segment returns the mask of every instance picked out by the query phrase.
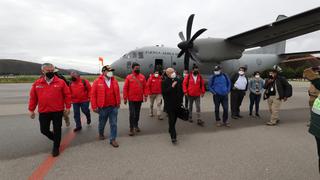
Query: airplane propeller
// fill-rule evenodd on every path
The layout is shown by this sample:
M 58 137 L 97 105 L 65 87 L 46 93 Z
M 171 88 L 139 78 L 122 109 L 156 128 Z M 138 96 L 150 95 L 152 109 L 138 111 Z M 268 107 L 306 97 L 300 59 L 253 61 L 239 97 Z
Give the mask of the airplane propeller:
M 191 52 L 193 47 L 193 41 L 198 37 L 204 32 L 208 29 L 205 29 L 205 28 L 198 30 L 191 38 L 191 33 L 194 16 L 194 14 L 193 14 L 191 15 L 190 15 L 187 23 L 186 32 L 187 37 L 185 38 L 183 34 L 183 32 L 179 32 L 179 36 L 182 41 L 182 42 L 179 43 L 178 46 L 181 50 L 178 55 L 178 58 L 182 56 L 184 53 L 184 68 L 185 70 L 189 70 L 189 60 L 190 58 L 194 60 L 194 59 Z

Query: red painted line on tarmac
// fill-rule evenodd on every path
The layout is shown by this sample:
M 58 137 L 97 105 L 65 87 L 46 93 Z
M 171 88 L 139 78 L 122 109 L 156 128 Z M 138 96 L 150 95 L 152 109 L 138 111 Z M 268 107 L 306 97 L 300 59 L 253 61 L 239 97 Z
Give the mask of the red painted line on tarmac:
M 76 133 L 71 129 L 70 129 L 68 134 L 64 136 L 61 142 L 60 149 L 60 156 L 56 157 L 52 157 L 52 155 L 49 155 L 38 167 L 31 175 L 28 179 L 29 180 L 43 180 L 44 178 L 50 170 L 61 155 L 65 149 L 69 146 L 72 140 L 76 137 Z M 82 124 L 84 123 L 84 119 L 82 117 L 81 120 Z

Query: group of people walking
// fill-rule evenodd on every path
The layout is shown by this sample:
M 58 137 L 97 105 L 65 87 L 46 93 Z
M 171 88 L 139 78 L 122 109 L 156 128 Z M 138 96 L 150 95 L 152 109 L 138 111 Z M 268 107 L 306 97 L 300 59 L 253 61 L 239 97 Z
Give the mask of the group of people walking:
M 98 134 L 99 140 L 105 140 L 105 135 L 104 130 L 107 122 L 109 119 L 110 128 L 109 143 L 114 147 L 120 147 L 116 140 L 117 136 L 117 122 L 118 112 L 121 102 L 119 83 L 113 75 L 114 70 L 111 66 L 107 65 L 102 68 L 102 74 L 93 82 L 92 87 L 89 81 L 83 78 L 76 72 L 70 73 L 71 79 L 70 83 L 55 73 L 55 68 L 52 64 L 46 63 L 41 66 L 43 75 L 33 83 L 30 93 L 29 108 L 31 119 L 35 118 L 35 110 L 38 105 L 40 127 L 41 133 L 53 141 L 53 147 L 52 154 L 54 157 L 59 155 L 59 151 L 61 136 L 62 118 L 68 119 L 72 103 L 76 128 L 75 126 L 74 133 L 82 130 L 82 123 L 80 112 L 81 110 L 85 115 L 87 124 L 91 124 L 90 103 L 92 111 L 99 114 Z M 169 131 L 172 143 L 177 143 L 177 135 L 175 126 L 178 118 L 178 113 L 181 109 L 184 97 L 186 107 L 189 111 L 189 123 L 196 119 L 196 124 L 200 126 L 204 126 L 204 122 L 201 117 L 201 99 L 204 95 L 206 90 L 205 83 L 198 66 L 194 65 L 191 72 L 184 71 L 183 77 L 178 76 L 176 71 L 172 68 L 167 68 L 164 72 L 161 68 L 156 70 L 146 79 L 144 75 L 140 73 L 140 65 L 137 63 L 132 63 L 132 73 L 126 77 L 123 87 L 123 102 L 129 106 L 129 135 L 134 136 L 141 131 L 139 124 L 141 106 L 149 97 L 150 105 L 150 117 L 156 116 L 157 120 L 163 120 L 162 106 L 168 117 Z M 286 100 L 290 95 L 290 85 L 284 77 L 279 76 L 277 70 L 270 71 L 269 77 L 265 82 L 260 76 L 260 72 L 254 72 L 252 79 L 247 77 L 245 67 L 240 67 L 238 72 L 230 77 L 226 74 L 220 66 L 213 67 L 213 73 L 208 82 L 208 89 L 212 93 L 213 97 L 216 126 L 219 127 L 223 126 L 230 127 L 230 121 L 228 120 L 229 94 L 231 98 L 231 118 L 238 119 L 243 117 L 240 113 L 240 107 L 248 88 L 250 92 L 250 98 L 249 115 L 253 116 L 253 108 L 255 104 L 255 116 L 259 117 L 259 104 L 261 97 L 268 100 L 269 109 L 271 113 L 271 118 L 267 125 L 276 125 L 279 121 L 279 110 L 281 102 Z M 194 103 L 196 108 L 195 119 L 192 113 Z M 223 114 L 220 118 L 219 110 L 221 104 L 223 110 Z M 53 131 L 50 131 L 51 120 L 53 125 Z M 66 125 L 71 124 L 66 120 Z

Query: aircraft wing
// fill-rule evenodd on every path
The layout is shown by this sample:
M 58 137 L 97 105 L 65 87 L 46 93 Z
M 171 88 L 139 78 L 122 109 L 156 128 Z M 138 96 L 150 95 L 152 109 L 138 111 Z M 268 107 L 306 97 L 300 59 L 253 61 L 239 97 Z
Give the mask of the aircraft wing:
M 284 57 L 298 56 L 302 56 L 314 54 L 320 54 L 320 51 L 306 51 L 304 52 L 299 52 L 289 53 L 279 54 L 279 56 Z
M 269 24 L 265 25 L 249 31 L 227 38 L 226 41 L 242 46 L 246 48 L 260 47 L 279 42 L 288 39 L 292 38 L 308 33 L 315 31 L 320 30 L 320 7 L 289 17 L 283 18 L 286 16 L 278 16 L 282 19 Z

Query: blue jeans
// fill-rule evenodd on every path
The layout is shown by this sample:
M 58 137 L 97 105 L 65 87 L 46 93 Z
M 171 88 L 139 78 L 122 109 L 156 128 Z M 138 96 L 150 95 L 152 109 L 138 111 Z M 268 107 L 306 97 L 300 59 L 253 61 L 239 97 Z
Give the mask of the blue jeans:
M 76 125 L 77 129 L 78 128 L 82 127 L 81 123 L 80 114 L 80 108 L 81 110 L 85 115 L 87 119 L 87 120 L 91 120 L 91 117 L 89 107 L 89 102 L 84 102 L 82 103 L 73 103 L 74 118 Z
M 108 120 L 109 117 L 110 131 L 110 138 L 109 136 L 110 141 L 115 140 L 117 136 L 117 124 L 118 108 L 116 107 L 102 107 L 104 108 L 99 108 L 99 126 L 98 124 L 99 135 L 102 136 L 104 135 L 104 131 L 106 123 Z
M 222 105 L 223 109 L 223 123 L 226 123 L 228 119 L 228 95 L 217 95 L 217 94 L 213 96 L 213 100 L 215 105 L 215 115 L 216 121 L 220 121 L 221 120 L 220 117 L 219 112 L 220 104 Z

